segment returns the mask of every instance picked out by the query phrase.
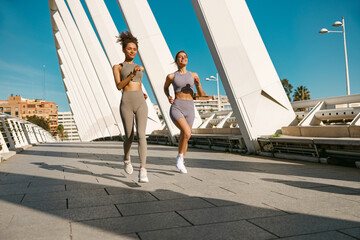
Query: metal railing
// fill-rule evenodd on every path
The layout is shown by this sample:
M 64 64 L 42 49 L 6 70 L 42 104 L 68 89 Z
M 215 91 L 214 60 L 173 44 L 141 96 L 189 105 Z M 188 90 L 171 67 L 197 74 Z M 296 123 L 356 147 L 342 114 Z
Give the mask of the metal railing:
M 51 142 L 57 142 L 50 133 L 42 128 L 32 123 L 17 117 L 9 115 L 4 113 L 0 113 L 0 156 L 12 151 L 17 152 L 27 146 L 40 143 Z

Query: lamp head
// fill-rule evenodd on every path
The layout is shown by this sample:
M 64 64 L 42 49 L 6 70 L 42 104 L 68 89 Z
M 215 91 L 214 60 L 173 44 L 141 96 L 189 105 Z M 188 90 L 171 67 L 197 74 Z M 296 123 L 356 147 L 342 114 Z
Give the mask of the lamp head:
M 209 78 L 204 79 L 207 81 L 208 81 L 212 80 Z
M 328 30 L 326 28 L 322 28 L 319 33 L 322 34 L 328 33 Z
M 335 22 L 333 22 L 335 23 L 331 26 L 336 27 L 342 26 L 342 22 L 341 21 L 337 21 Z
M 213 76 L 210 76 L 210 79 L 217 79 Z

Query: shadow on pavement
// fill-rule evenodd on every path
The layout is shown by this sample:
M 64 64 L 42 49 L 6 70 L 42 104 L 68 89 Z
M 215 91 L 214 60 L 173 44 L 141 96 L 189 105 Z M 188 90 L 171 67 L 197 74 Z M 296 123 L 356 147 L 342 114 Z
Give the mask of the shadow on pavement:
M 360 227 L 360 222 L 301 214 L 290 214 L 277 209 L 256 207 L 216 198 L 198 197 L 189 196 L 175 191 L 160 189 L 149 191 L 142 191 L 140 185 L 117 178 L 118 186 L 112 186 L 45 177 L 31 176 L 11 173 L 1 172 L 0 187 L 0 218 L 1 228 L 0 235 L 1 239 L 58 239 L 62 238 L 71 239 L 144 239 L 265 239 L 300 235 L 312 233 L 327 234 L 334 236 L 347 237 L 339 231 Z M 62 171 L 61 166 L 51 167 L 47 165 L 37 163 L 42 169 Z M 90 174 L 65 165 L 67 171 L 82 174 Z M 113 176 L 102 176 L 114 180 Z

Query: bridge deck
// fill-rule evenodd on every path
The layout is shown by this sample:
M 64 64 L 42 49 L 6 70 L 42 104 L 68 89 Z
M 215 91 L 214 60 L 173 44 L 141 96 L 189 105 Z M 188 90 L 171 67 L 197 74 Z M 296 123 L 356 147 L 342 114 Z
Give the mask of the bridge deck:
M 132 175 L 124 175 L 122 168 L 122 144 L 118 142 L 96 142 L 94 143 L 67 143 L 43 144 L 24 151 L 0 164 L 0 239 L 195 239 L 274 239 L 278 238 L 299 239 L 349 239 L 360 238 L 360 174 L 359 169 L 302 162 L 294 162 L 268 159 L 264 157 L 236 155 L 190 148 L 187 157 L 188 174 L 180 175 L 173 166 L 177 148 L 171 146 L 149 145 L 148 168 L 150 184 L 137 184 L 137 168 Z M 137 151 L 133 148 L 133 163 L 138 167 Z

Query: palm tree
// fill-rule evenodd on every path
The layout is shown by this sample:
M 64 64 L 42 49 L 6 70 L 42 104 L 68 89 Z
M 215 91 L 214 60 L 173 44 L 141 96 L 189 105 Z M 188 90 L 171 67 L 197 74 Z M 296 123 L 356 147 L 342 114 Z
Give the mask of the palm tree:
M 289 80 L 285 78 L 286 79 L 282 79 L 281 82 L 288 97 L 289 101 L 291 101 L 290 94 L 292 93 L 292 89 L 293 87 L 289 82 Z
M 308 89 L 304 86 L 300 86 L 298 87 L 297 87 L 294 93 L 293 97 L 293 101 L 297 101 L 308 100 L 310 99 L 310 93 Z
M 57 131 L 58 131 L 60 139 L 63 140 L 64 134 L 64 127 L 61 123 L 60 125 L 58 125 Z

